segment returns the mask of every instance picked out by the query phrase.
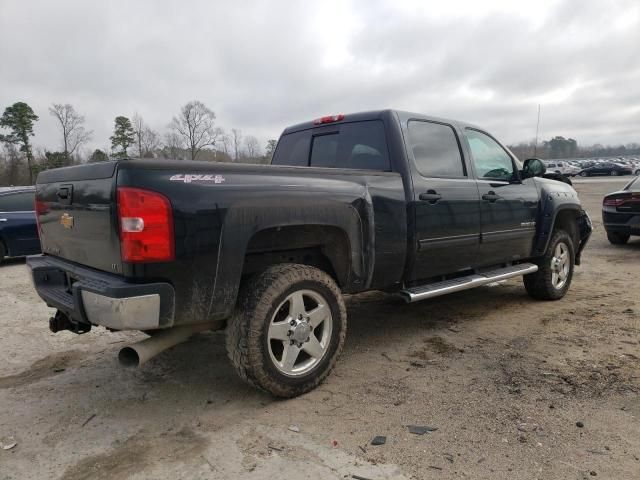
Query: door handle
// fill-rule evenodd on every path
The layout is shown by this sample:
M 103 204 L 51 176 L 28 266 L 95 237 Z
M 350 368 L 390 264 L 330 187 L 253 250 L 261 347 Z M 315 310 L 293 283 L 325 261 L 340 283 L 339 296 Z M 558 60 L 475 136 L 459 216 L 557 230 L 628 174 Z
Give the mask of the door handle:
M 482 199 L 491 202 L 489 203 L 493 203 L 495 202 L 502 197 L 498 195 L 493 191 L 490 191 L 486 194 L 482 194 Z
M 419 195 L 419 199 L 423 201 L 427 201 L 431 204 L 435 204 L 443 197 L 434 190 L 430 189 L 426 193 L 422 193 Z
M 0 218 L 0 222 L 5 222 L 8 220 L 5 218 Z

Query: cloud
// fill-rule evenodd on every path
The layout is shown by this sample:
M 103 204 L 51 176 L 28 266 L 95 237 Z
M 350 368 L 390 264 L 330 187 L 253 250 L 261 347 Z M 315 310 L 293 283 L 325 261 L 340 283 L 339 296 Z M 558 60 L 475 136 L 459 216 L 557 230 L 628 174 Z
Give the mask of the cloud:
M 95 130 L 92 147 L 108 147 L 114 116 L 140 113 L 152 127 L 163 131 L 184 102 L 198 98 L 216 112 L 219 125 L 226 129 L 237 128 L 262 140 L 277 137 L 284 126 L 326 114 L 391 107 L 464 120 L 483 125 L 507 143 L 533 138 L 538 102 L 542 107 L 541 138 L 556 135 L 571 136 L 583 144 L 640 141 L 640 68 L 637 63 L 640 41 L 640 6 L 634 1 L 619 0 L 614 6 L 595 0 L 548 0 L 525 3 L 502 0 L 431 2 L 336 1 L 308 2 L 112 1 L 108 2 L 3 0 L 0 10 L 0 109 L 17 101 L 27 101 L 41 117 L 36 129 L 35 145 L 57 148 L 59 141 L 55 122 L 46 109 L 52 102 L 73 104 L 87 119 L 87 128 Z

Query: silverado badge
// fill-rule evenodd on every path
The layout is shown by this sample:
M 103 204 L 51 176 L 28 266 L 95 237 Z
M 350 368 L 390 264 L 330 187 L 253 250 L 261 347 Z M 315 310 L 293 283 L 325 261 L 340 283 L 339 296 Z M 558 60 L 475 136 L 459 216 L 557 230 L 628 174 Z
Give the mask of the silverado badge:
M 73 228 L 74 224 L 74 217 L 65 212 L 60 218 L 60 223 L 64 228 L 69 229 Z

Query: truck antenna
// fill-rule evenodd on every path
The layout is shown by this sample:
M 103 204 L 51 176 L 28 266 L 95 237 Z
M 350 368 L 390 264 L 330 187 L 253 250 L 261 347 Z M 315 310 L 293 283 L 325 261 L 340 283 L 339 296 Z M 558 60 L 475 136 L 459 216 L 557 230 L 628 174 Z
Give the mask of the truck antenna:
M 538 104 L 538 109 L 537 120 L 536 131 L 534 147 L 534 157 L 537 157 L 537 153 L 538 135 L 539 131 L 540 115 L 540 104 Z

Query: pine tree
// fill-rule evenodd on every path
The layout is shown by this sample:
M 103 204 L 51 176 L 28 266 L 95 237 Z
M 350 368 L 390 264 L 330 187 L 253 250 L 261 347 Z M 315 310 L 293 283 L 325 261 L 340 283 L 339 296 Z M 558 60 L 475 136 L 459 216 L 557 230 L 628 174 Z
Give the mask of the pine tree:
M 114 135 L 110 137 L 112 148 L 118 157 L 127 157 L 127 148 L 135 142 L 135 132 L 130 120 L 126 117 L 122 116 L 115 117 Z M 118 152 L 118 148 L 122 150 Z
M 16 102 L 11 106 L 6 108 L 0 120 L 0 127 L 10 129 L 11 133 L 4 135 L 0 135 L 0 141 L 12 144 L 20 144 L 20 151 L 24 152 L 27 158 L 27 162 L 29 173 L 29 181 L 33 185 L 33 174 L 32 170 L 33 160 L 33 155 L 30 142 L 29 137 L 34 135 L 33 130 L 33 125 L 39 118 L 33 111 L 29 105 L 23 102 Z

